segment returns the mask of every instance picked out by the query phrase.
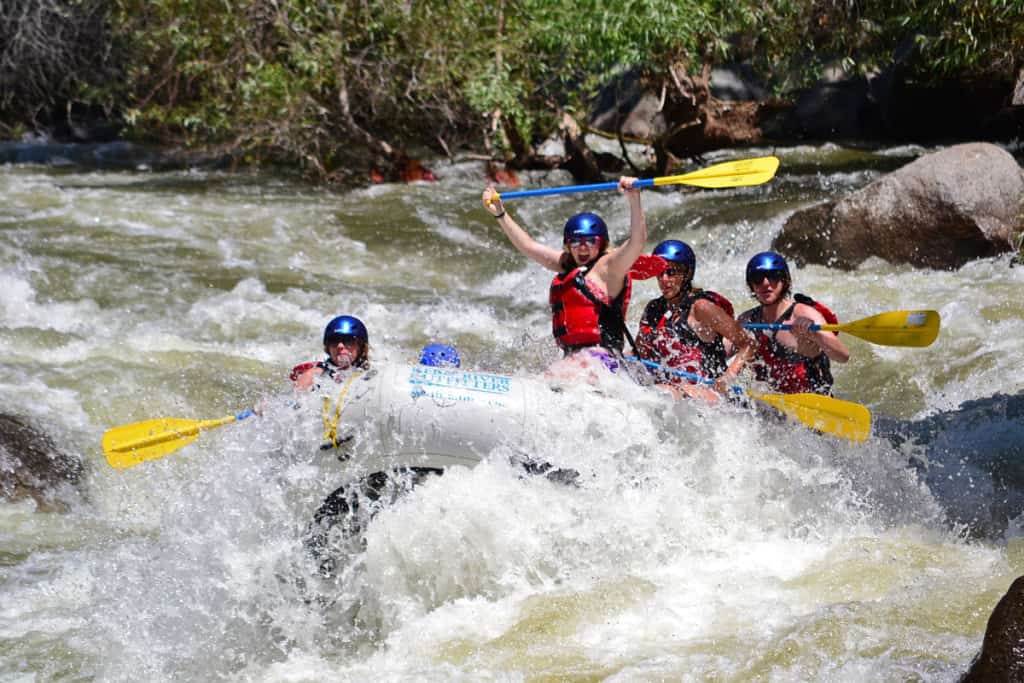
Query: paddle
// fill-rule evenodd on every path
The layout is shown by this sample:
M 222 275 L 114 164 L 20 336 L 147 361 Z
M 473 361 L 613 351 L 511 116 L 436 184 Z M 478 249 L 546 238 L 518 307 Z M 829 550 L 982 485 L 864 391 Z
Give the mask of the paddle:
M 707 188 L 721 188 L 749 186 L 763 184 L 773 177 L 779 165 L 779 159 L 773 156 L 768 156 L 721 163 L 686 174 L 636 180 L 633 186 L 639 188 L 680 184 L 684 184 Z M 611 190 L 618 189 L 618 182 L 602 183 L 518 191 L 502 193 L 494 198 L 503 200 L 537 196 Z
M 844 332 L 878 345 L 909 347 L 926 347 L 934 342 L 940 330 L 940 317 L 938 312 L 929 310 L 914 310 L 912 311 L 891 311 L 848 323 L 812 325 L 810 329 L 815 330 Z M 741 325 L 747 329 L 787 330 L 792 328 L 792 324 L 768 323 L 745 323 Z
M 813 429 L 856 442 L 865 441 L 870 434 L 871 424 L 871 416 L 869 410 L 863 405 L 813 393 L 781 394 L 763 394 L 750 391 L 745 393 L 752 398 L 769 404 L 789 416 L 794 418 Z M 705 384 L 713 385 L 715 380 L 634 357 L 626 356 L 626 360 L 639 362 L 646 366 L 664 371 Z M 739 394 L 745 392 L 741 387 L 735 386 L 731 389 Z
M 210 420 L 195 420 L 179 418 L 160 418 L 120 426 L 109 429 L 104 435 L 102 443 L 105 456 L 109 465 L 116 468 L 128 468 L 149 460 L 163 457 L 177 450 L 195 440 L 201 431 L 206 431 L 228 423 L 247 418 L 256 413 L 250 409 L 232 416 Z

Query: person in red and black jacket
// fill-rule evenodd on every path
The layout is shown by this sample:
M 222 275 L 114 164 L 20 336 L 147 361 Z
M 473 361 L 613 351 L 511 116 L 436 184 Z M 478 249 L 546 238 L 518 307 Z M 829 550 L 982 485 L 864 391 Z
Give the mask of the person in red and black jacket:
M 633 188 L 636 178 L 620 177 L 619 189 L 626 197 L 631 216 L 629 237 L 618 247 L 610 248 L 608 228 L 600 216 L 590 212 L 573 215 L 564 225 L 562 250 L 538 243 L 509 215 L 493 187 L 488 185 L 481 197 L 486 208 L 518 251 L 556 274 L 551 284 L 549 297 L 552 313 L 552 333 L 565 358 L 549 367 L 549 374 L 572 377 L 580 371 L 603 366 L 613 371 L 618 368 L 625 339 L 628 335 L 625 319 L 638 260 L 650 260 L 641 253 L 647 237 L 647 227 L 642 208 L 639 188 Z M 666 266 L 657 262 L 640 264 L 647 272 L 638 277 L 650 277 Z
M 838 318 L 824 305 L 802 294 L 793 294 L 791 276 L 785 259 L 775 252 L 761 252 L 749 260 L 746 270 L 746 281 L 753 297 L 761 304 L 741 314 L 738 320 L 742 323 L 776 323 L 793 325 L 790 330 L 754 330 L 757 346 L 757 358 L 750 364 L 757 378 L 767 383 L 776 391 L 783 393 L 798 393 L 809 392 L 831 395 L 833 380 L 830 367 L 831 361 L 846 363 L 851 353 L 838 337 L 838 332 L 810 330 L 811 326 L 817 324 L 838 324 Z
M 657 276 L 662 295 L 648 303 L 641 319 L 637 342 L 638 352 L 642 358 L 689 373 L 716 380 L 714 387 L 719 394 L 725 393 L 754 354 L 754 341 L 733 318 L 733 307 L 725 297 L 715 292 L 694 287 L 695 255 L 687 243 L 677 240 L 665 240 L 654 247 L 653 254 L 666 260 L 669 266 Z M 693 380 L 685 379 L 667 372 L 657 372 L 659 380 L 693 396 L 717 401 L 717 396 Z M 731 362 L 726 359 L 735 352 Z

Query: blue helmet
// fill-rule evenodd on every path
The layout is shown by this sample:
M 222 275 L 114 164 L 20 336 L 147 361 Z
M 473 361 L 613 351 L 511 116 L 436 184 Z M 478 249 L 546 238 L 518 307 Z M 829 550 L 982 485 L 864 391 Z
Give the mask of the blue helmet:
M 563 240 L 565 242 L 578 237 L 597 236 L 602 238 L 607 242 L 609 239 L 607 226 L 601 217 L 594 213 L 584 212 L 575 215 L 569 218 L 564 227 Z
M 443 367 L 460 367 L 460 358 L 458 352 L 453 346 L 435 343 L 426 345 L 421 352 L 419 363 L 426 366 Z
M 688 266 L 692 273 L 695 269 L 695 254 L 689 245 L 679 240 L 670 239 L 660 242 L 653 250 L 653 255 L 659 256 L 671 262 Z
M 756 255 L 749 260 L 746 269 L 746 278 L 748 285 L 760 273 L 762 277 L 770 273 L 774 273 L 788 281 L 790 276 L 788 265 L 782 256 L 774 252 L 763 252 Z
M 368 333 L 366 327 L 359 319 L 352 316 L 343 315 L 336 317 L 329 322 L 324 330 L 323 343 L 327 345 L 330 339 L 341 336 L 352 336 L 358 338 L 365 346 L 368 342 Z

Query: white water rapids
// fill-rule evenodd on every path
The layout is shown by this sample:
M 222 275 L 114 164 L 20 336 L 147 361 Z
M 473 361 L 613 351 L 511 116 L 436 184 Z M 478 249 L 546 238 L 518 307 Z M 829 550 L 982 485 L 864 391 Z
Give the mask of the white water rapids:
M 797 425 L 761 422 L 740 409 L 669 404 L 650 390 L 616 380 L 614 402 L 574 389 L 529 407 L 540 445 L 532 457 L 581 472 L 577 487 L 522 474 L 501 446 L 481 465 L 429 480 L 374 517 L 350 573 L 326 586 L 328 606 L 307 599 L 312 568 L 301 539 L 315 508 L 338 483 L 319 476 L 316 425 L 281 407 L 291 366 L 320 357 L 322 326 L 336 314 L 356 314 L 370 329 L 374 360 L 406 364 L 427 341 L 455 342 L 467 368 L 535 378 L 555 356 L 546 301 L 550 274 L 518 255 L 480 205 L 481 167 L 469 162 L 436 167 L 440 182 L 339 193 L 263 176 L 189 172 L 108 172 L 26 166 L 0 167 L 0 412 L 28 417 L 86 461 L 85 477 L 67 512 L 38 511 L 30 501 L 0 502 L 0 680 L 206 681 L 599 681 L 955 681 L 977 652 L 992 605 L 1024 568 L 1024 544 L 1014 521 L 1002 535 L 977 539 L 948 521 L 942 503 L 907 464 L 914 445 L 897 447 L 879 436 L 859 445 L 819 436 Z M 974 262 L 955 272 L 924 271 L 872 261 L 849 273 L 813 266 L 795 271 L 796 288 L 826 302 L 845 322 L 896 309 L 935 309 L 943 315 L 940 339 L 926 350 L 884 347 L 845 337 L 854 357 L 835 369 L 837 396 L 867 405 L 877 417 L 915 420 L 1024 386 L 1024 268 L 1010 268 L 1009 256 Z M 783 164 L 769 185 L 732 190 L 644 192 L 651 246 L 669 237 L 687 240 L 698 254 L 696 283 L 727 295 L 741 312 L 747 307 L 742 268 L 751 254 L 766 249 L 792 211 L 849 192 L 924 150 L 907 148 L 860 152 L 830 146 L 744 151 L 743 157 L 777 153 Z M 242 410 L 266 398 L 268 415 L 219 428 L 169 456 L 121 471 L 108 468 L 99 443 L 106 428 L 155 417 L 216 418 Z M 601 212 L 620 241 L 628 228 L 625 201 L 612 193 L 521 200 L 509 208 L 538 239 L 555 246 L 565 218 L 581 209 Z M 658 289 L 651 279 L 636 285 L 630 326 Z M 526 187 L 572 184 L 568 175 L 528 174 Z

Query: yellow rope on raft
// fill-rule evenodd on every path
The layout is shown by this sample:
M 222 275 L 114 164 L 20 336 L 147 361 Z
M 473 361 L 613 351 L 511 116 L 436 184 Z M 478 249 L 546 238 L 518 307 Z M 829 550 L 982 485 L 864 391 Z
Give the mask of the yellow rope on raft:
M 347 379 L 338 396 L 337 404 L 333 420 L 329 418 L 330 408 L 330 397 L 324 395 L 323 402 L 322 417 L 324 425 L 324 432 L 323 441 L 329 441 L 334 448 L 338 447 L 337 430 L 343 405 L 343 400 L 353 381 L 363 374 L 362 372 L 356 372 Z

